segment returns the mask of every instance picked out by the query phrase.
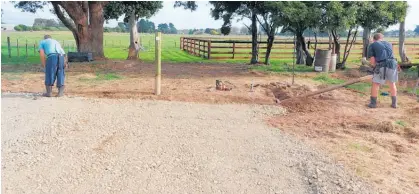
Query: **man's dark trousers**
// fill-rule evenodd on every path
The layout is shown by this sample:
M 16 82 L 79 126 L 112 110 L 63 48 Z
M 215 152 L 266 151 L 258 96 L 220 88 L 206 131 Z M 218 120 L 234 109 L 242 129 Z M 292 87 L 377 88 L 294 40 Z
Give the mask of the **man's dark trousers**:
M 46 61 L 45 76 L 45 85 L 48 86 L 53 86 L 55 82 L 56 79 L 57 81 L 57 87 L 65 86 L 64 85 L 65 76 L 64 63 L 64 55 L 62 54 L 49 54 Z

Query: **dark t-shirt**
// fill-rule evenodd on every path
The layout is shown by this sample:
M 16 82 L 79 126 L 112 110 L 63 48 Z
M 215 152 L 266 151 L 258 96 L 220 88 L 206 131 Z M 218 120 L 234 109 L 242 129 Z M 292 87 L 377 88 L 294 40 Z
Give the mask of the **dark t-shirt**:
M 386 41 L 377 41 L 369 45 L 367 58 L 374 57 L 375 57 L 376 62 L 380 62 L 387 59 L 394 59 L 392 47 L 391 43 L 390 43 Z

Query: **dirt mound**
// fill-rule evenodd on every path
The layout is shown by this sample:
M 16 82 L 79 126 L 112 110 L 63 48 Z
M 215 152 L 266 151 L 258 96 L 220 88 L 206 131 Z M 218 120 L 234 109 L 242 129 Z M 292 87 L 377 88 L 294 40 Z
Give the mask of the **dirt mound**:
M 299 96 L 311 91 L 314 91 L 314 89 L 306 85 L 292 85 L 288 83 L 282 82 L 271 82 L 273 83 L 265 84 L 260 85 L 265 88 L 270 89 L 275 97 L 277 99 L 281 100 L 293 97 Z
M 281 103 L 281 106 L 285 107 L 288 111 L 289 112 L 293 113 L 298 112 L 302 113 L 317 112 L 327 111 L 328 108 L 326 107 L 328 106 L 327 102 L 321 101 L 314 99 L 310 98 L 307 98 L 303 99 L 294 99 L 285 101 Z

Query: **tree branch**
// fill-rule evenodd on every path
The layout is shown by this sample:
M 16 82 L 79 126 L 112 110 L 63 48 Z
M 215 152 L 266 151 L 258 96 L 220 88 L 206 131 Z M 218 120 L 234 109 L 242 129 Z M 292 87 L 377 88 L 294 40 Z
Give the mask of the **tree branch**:
M 267 34 L 268 32 L 268 31 L 260 20 L 259 17 L 256 17 L 257 20 L 262 27 Z
M 77 32 L 74 23 L 72 23 L 69 19 L 65 17 L 63 12 L 61 11 L 60 7 L 59 2 L 54 1 L 50 2 L 52 3 L 54 10 L 57 16 L 66 27 L 74 33 Z

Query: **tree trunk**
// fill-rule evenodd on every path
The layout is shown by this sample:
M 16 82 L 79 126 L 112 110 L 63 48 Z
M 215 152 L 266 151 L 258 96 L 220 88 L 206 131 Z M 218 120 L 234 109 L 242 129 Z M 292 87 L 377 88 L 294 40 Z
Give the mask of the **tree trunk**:
M 274 39 L 274 34 L 272 34 L 268 36 L 267 43 L 268 41 L 267 48 L 265 58 L 265 63 L 266 65 L 270 65 L 270 56 L 273 45 Z
M 341 58 L 340 57 L 340 50 L 341 46 L 340 44 L 338 35 L 336 31 L 332 31 L 332 33 L 334 44 L 334 54 L 338 55 L 337 56 L 337 60 L 336 63 L 340 63 L 341 59 L 340 61 Z
M 342 63 L 339 64 L 341 65 L 337 65 L 337 68 L 342 69 L 346 68 L 345 67 L 345 64 L 349 56 L 351 49 L 353 45 L 356 41 L 356 37 L 357 35 L 358 29 L 354 30 L 356 31 L 352 33 L 352 28 L 350 28 L 348 32 L 347 40 L 345 46 L 343 58 Z M 350 40 L 352 36 L 352 40 L 350 42 Z
M 103 7 L 104 8 L 103 2 L 97 2 L 91 1 L 93 2 L 89 2 L 89 18 L 90 23 L 89 27 L 90 41 L 91 46 L 90 49 L 95 59 L 101 59 L 105 58 L 104 54 L 103 43 L 104 19 Z
M 251 26 L 252 36 L 252 53 L 251 64 L 255 64 L 258 63 L 258 55 L 257 44 L 258 46 L 257 37 L 257 16 L 255 12 L 256 11 L 252 11 L 252 19 L 251 17 L 252 22 Z
M 127 60 L 134 60 L 138 59 L 138 37 L 137 26 L 136 21 L 135 10 L 133 10 L 130 15 L 129 21 L 130 35 L 130 42 L 128 54 Z
M 409 60 L 409 59 L 406 54 L 405 47 L 404 42 L 405 44 L 405 21 L 404 21 L 400 23 L 399 30 L 399 52 L 400 58 L 402 62 L 408 62 Z
M 366 57 L 367 57 L 368 51 L 368 47 L 370 42 L 371 30 L 370 28 L 366 27 L 364 27 L 363 36 L 363 55 L 361 56 Z
M 311 66 L 313 62 L 313 58 L 307 48 L 307 45 L 306 45 L 304 36 L 302 31 L 300 31 L 296 33 L 297 43 L 296 47 L 297 57 L 297 64 L 305 64 L 309 66 Z
M 53 1 L 52 4 L 55 12 L 57 16 L 65 26 L 71 30 L 75 39 L 77 47 L 77 52 L 91 52 L 95 59 L 100 59 L 104 58 L 103 43 L 103 27 L 104 23 L 103 8 L 109 2 L 82 1 Z M 61 6 L 67 13 L 70 17 L 73 22 L 70 21 L 64 14 L 61 10 L 59 6 Z

